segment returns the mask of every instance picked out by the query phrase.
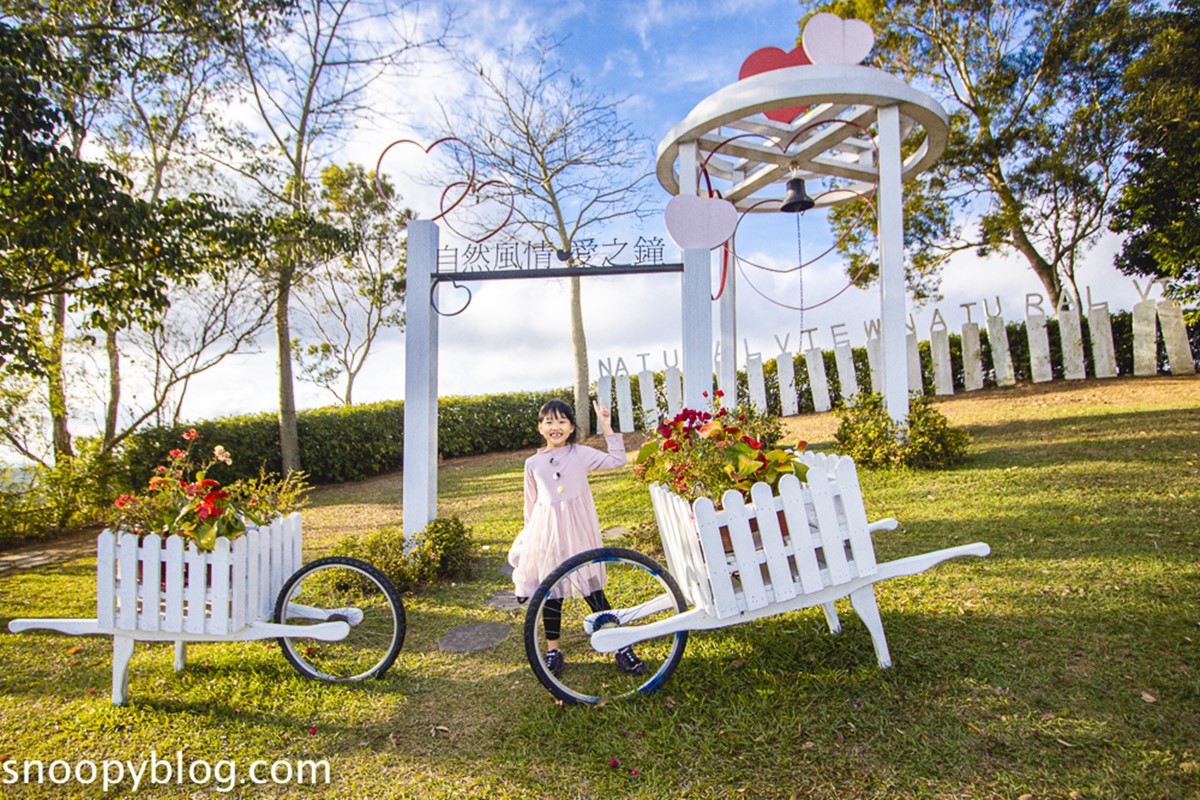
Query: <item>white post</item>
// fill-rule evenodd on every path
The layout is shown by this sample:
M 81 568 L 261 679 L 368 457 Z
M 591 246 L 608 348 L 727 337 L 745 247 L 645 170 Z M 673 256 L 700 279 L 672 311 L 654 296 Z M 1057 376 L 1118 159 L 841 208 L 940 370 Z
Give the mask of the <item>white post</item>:
M 686 249 L 683 255 L 684 267 L 682 283 L 682 351 L 684 392 L 683 401 L 685 407 L 693 409 L 706 409 L 711 401 L 703 395 L 711 391 L 713 370 L 712 354 L 713 350 L 710 283 L 711 258 L 709 249 Z M 731 356 L 723 354 L 723 362 Z
M 684 268 L 682 281 L 683 405 L 692 409 L 706 408 L 710 401 L 703 396 L 712 388 L 713 366 L 712 354 L 713 350 L 711 295 L 711 250 L 694 248 L 684 250 L 683 257 Z M 681 143 L 679 151 L 679 166 L 680 196 L 694 196 L 698 194 L 699 182 L 699 150 L 697 141 Z M 731 360 L 722 350 L 722 363 Z M 736 360 L 736 347 L 732 347 L 732 356 Z
M 906 292 L 903 241 L 903 214 L 901 181 L 900 116 L 898 105 L 879 107 L 878 113 L 879 147 L 878 241 L 880 246 L 881 282 L 881 335 L 883 348 L 882 371 L 883 394 L 889 415 L 895 420 L 902 420 L 908 415 L 909 397 L 906 343 Z
M 724 277 L 724 289 L 718 303 L 721 360 L 719 364 L 718 386 L 725 394 L 725 403 L 731 407 L 738 402 L 737 391 L 737 369 L 738 353 L 737 349 L 736 274 L 737 270 L 731 254 L 728 265 L 725 262 L 726 250 L 722 247 L 717 250 L 718 256 L 722 261 L 721 268 L 727 268 Z M 734 175 L 734 182 L 744 179 L 744 174 L 739 172 Z
M 725 278 L 724 290 L 718 302 L 719 310 L 720 352 L 721 356 L 719 366 L 718 385 L 724 391 L 726 404 L 731 407 L 737 403 L 737 337 L 735 268 L 731 262 Z M 724 259 L 724 248 L 717 249 L 718 258 Z
M 406 375 L 404 421 L 403 506 L 403 523 L 407 549 L 415 544 L 415 536 L 437 515 L 438 341 L 438 318 L 432 306 L 434 288 L 432 275 L 436 271 L 439 242 L 439 230 L 434 222 L 427 220 L 413 220 L 409 222 L 407 247 L 408 273 L 405 343 Z

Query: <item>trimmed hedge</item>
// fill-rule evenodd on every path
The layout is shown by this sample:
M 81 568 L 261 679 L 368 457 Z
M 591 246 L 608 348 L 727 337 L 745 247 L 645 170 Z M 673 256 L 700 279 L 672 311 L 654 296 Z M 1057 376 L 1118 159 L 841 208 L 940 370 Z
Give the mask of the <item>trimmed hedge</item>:
M 322 484 L 359 480 L 403 467 L 403 400 L 342 407 L 330 407 L 298 412 L 301 465 L 311 483 Z M 130 485 L 141 485 L 165 459 L 169 450 L 180 446 L 182 434 L 193 426 L 199 435 L 195 442 L 197 453 L 210 452 L 215 445 L 223 445 L 233 456 L 233 465 L 215 464 L 209 474 L 220 482 L 256 477 L 263 470 L 277 473 L 281 470 L 278 417 L 271 413 L 207 420 L 190 425 L 146 428 L 131 436 L 125 449 L 124 470 Z M 551 398 L 570 400 L 571 390 L 465 397 L 448 397 L 439 399 L 439 454 L 449 457 L 520 449 L 541 444 L 535 424 L 540 407 Z

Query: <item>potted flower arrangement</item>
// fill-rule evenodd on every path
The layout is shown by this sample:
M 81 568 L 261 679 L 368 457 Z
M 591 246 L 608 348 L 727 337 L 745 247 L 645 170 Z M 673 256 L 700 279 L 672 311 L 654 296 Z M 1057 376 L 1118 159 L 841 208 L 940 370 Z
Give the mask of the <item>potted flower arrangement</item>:
M 754 483 L 765 483 L 777 494 L 780 478 L 791 473 L 803 482 L 809 468 L 798 459 L 808 444 L 800 440 L 795 447 L 778 446 L 782 433 L 779 420 L 745 403 L 730 409 L 722 407 L 723 392 L 716 391 L 713 411 L 683 409 L 673 418 L 659 425 L 641 449 L 635 461 L 635 471 L 646 481 L 664 486 L 690 503 L 700 496 L 709 497 L 718 509 L 722 507 L 724 494 L 731 489 L 740 492 L 747 501 Z M 722 528 L 721 535 L 727 551 L 731 549 L 728 530 Z M 780 515 L 780 522 L 786 531 L 786 520 Z M 757 531 L 755 519 L 750 521 L 752 530 Z
M 806 448 L 806 442 L 800 441 L 794 448 L 778 446 L 781 428 L 777 419 L 747 404 L 737 406 L 731 410 L 721 406 L 723 392 L 716 391 L 713 412 L 683 408 L 675 417 L 660 424 L 640 451 L 635 461 L 637 470 L 645 480 L 662 484 L 689 500 L 708 495 L 720 508 L 722 494 L 729 489 L 737 489 L 748 499 L 750 488 L 757 482 L 767 483 L 775 490 L 782 475 L 793 474 L 803 481 L 808 468 L 798 460 L 798 454 Z
M 250 480 L 242 479 L 223 485 L 208 474 L 216 464 L 232 465 L 232 456 L 222 445 L 216 445 L 207 459 L 198 463 L 192 456 L 198 434 L 194 427 L 183 433 L 184 447 L 171 450 L 165 463 L 157 466 L 142 493 L 123 494 L 114 501 L 115 511 L 112 527 L 100 535 L 98 569 L 100 580 L 115 586 L 121 581 L 117 557 L 105 558 L 103 553 L 117 553 L 126 548 L 136 550 L 137 574 L 132 576 L 139 586 L 145 581 L 144 575 L 159 575 L 158 586 L 190 584 L 191 575 L 203 575 L 203 585 L 213 586 L 213 558 L 220 549 L 223 558 L 242 562 L 235 572 L 245 575 L 263 568 L 252 551 L 287 551 L 286 562 L 298 567 L 300 527 L 298 514 L 286 524 L 273 524 L 302 507 L 307 486 L 303 472 L 283 478 L 265 474 Z M 260 532 L 252 548 L 232 547 L 233 541 L 246 535 L 251 528 Z
M 198 465 L 193 459 L 192 448 L 199 435 L 193 427 L 183 434 L 184 447 L 170 450 L 166 464 L 158 465 L 142 494 L 122 494 L 114 503 L 116 509 L 114 529 L 143 538 L 153 533 L 163 537 L 176 535 L 194 543 L 202 551 L 212 551 L 219 538 L 233 539 L 245 534 L 247 523 L 257 526 L 266 525 L 273 517 L 287 514 L 303 506 L 303 495 L 307 488 L 303 473 L 295 473 L 284 479 L 263 475 L 254 480 L 238 480 L 224 486 L 209 476 L 209 471 L 218 463 L 232 466 L 232 456 L 222 445 L 216 445 L 208 459 Z

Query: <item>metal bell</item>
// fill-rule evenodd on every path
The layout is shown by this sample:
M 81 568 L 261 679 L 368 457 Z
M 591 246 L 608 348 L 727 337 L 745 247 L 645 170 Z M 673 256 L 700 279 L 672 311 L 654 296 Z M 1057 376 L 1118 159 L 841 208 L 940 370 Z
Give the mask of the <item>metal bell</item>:
M 786 185 L 787 193 L 780 207 L 780 211 L 790 213 L 807 211 L 815 206 L 815 202 L 806 192 L 804 179 L 793 178 L 788 180 Z

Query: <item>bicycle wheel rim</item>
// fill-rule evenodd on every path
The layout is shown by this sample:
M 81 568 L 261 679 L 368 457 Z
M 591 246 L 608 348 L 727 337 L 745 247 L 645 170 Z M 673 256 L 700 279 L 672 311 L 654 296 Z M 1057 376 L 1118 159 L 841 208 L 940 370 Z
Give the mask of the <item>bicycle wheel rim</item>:
M 366 563 L 344 558 L 330 558 L 308 564 L 288 581 L 277 603 L 276 620 L 298 630 L 296 634 L 279 639 L 285 657 L 299 671 L 308 677 L 329 682 L 347 682 L 382 676 L 395 660 L 402 646 L 405 627 L 403 607 L 394 588 L 384 575 Z M 301 628 L 339 619 L 351 623 L 349 632 L 343 640 L 327 641 L 303 635 Z
M 593 648 L 586 622 L 601 626 L 645 624 L 669 619 L 687 608 L 676 582 L 660 565 L 638 552 L 608 547 L 581 554 L 565 562 L 543 582 L 535 594 L 526 617 L 525 638 L 527 656 L 537 678 L 556 697 L 566 702 L 592 704 L 655 692 L 668 678 L 682 658 L 687 636 L 686 630 L 636 642 L 631 648 L 646 666 L 642 675 L 629 675 L 618 667 L 614 653 L 601 653 Z M 562 597 L 561 630 L 558 647 L 566 663 L 561 675 L 555 675 L 546 664 L 547 645 L 544 622 L 548 601 Z M 610 606 L 609 619 L 596 619 L 597 612 L 584 598 L 597 587 L 597 581 L 603 581 L 604 594 Z M 657 600 L 665 607 L 634 620 L 622 620 L 626 612 Z

